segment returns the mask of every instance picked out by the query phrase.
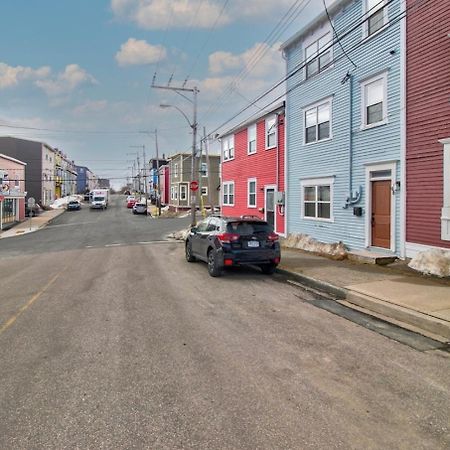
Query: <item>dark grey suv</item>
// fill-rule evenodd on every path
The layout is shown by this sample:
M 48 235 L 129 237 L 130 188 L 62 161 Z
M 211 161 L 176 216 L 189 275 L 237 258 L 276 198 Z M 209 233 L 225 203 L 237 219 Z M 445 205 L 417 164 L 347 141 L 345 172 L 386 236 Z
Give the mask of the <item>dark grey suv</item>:
M 263 273 L 272 275 L 280 261 L 280 252 L 279 237 L 267 222 L 253 217 L 218 217 L 212 216 L 199 223 L 197 227 L 192 228 L 186 240 L 185 250 L 187 262 L 193 262 L 198 259 L 207 262 L 209 274 L 214 277 L 220 276 L 225 267 L 245 265 L 255 265 L 260 267 Z

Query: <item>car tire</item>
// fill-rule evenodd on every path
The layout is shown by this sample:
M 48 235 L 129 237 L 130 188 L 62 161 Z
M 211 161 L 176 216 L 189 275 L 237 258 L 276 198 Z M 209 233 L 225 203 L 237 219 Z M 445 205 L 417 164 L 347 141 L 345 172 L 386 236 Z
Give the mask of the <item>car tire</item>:
M 195 262 L 196 260 L 195 256 L 193 256 L 192 251 L 192 247 L 191 242 L 188 241 L 185 246 L 185 254 L 187 262 Z
M 217 258 L 216 254 L 212 248 L 208 253 L 208 272 L 211 277 L 218 277 L 220 276 L 222 271 L 218 264 Z
M 276 270 L 277 265 L 275 264 L 265 264 L 260 266 L 261 269 L 263 274 L 270 275 L 274 274 L 274 273 Z

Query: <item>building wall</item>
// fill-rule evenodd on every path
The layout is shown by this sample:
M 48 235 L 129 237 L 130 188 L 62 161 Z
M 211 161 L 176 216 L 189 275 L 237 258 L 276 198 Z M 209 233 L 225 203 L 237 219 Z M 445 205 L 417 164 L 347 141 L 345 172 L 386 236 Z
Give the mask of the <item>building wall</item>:
M 357 67 L 353 66 L 337 43 L 333 47 L 333 66 L 306 81 L 303 69 L 296 72 L 288 81 L 287 108 L 287 191 L 288 233 L 304 233 L 324 242 L 342 241 L 351 249 L 366 249 L 368 230 L 366 179 L 366 165 L 392 160 L 396 163 L 395 178 L 400 179 L 401 142 L 400 123 L 400 24 L 396 23 L 368 39 L 364 39 L 363 26 L 358 27 L 345 37 L 345 31 L 351 29 L 360 21 L 364 11 L 362 0 L 351 2 L 343 2 L 344 7 L 334 15 L 333 22 L 337 32 L 341 37 L 341 43 Z M 378 74 L 383 71 L 387 71 L 387 93 L 388 123 L 371 129 L 362 129 L 361 82 L 371 76 Z M 329 177 L 334 180 L 332 205 L 333 221 L 327 222 L 314 219 L 302 218 L 302 180 Z M 331 127 L 331 140 L 304 145 L 304 108 L 329 96 L 332 102 Z M 288 73 L 303 63 L 304 48 L 301 39 L 286 50 Z M 391 198 L 394 206 L 395 236 L 395 251 L 398 255 L 401 249 L 400 236 L 400 192 L 394 192 Z M 355 205 L 364 208 L 362 217 L 353 216 L 353 207 L 344 208 L 350 189 L 350 179 L 354 190 L 361 188 L 361 200 Z M 393 18 L 400 13 L 400 0 L 396 0 L 388 6 L 388 18 Z M 352 176 L 350 176 L 350 136 L 353 146 Z M 324 19 L 320 26 L 327 30 L 328 22 Z M 350 116 L 354 124 L 350 135 Z M 344 80 L 349 72 L 353 74 L 351 79 Z M 302 39 L 307 39 L 311 36 L 307 34 Z
M 276 148 L 265 149 L 265 117 L 257 121 L 256 153 L 248 155 L 248 127 L 234 134 L 234 145 L 235 155 L 234 159 L 222 162 L 222 181 L 235 181 L 235 206 L 222 206 L 222 214 L 231 216 L 254 215 L 264 219 L 265 195 L 264 186 L 274 186 L 278 192 L 285 192 L 284 179 L 284 151 L 285 147 L 284 114 L 281 114 L 278 118 L 277 132 L 278 144 Z M 284 234 L 285 228 L 285 213 L 284 208 L 276 207 L 275 224 L 275 230 L 279 233 Z M 248 179 L 256 179 L 256 207 L 248 207 Z
M 25 177 L 25 172 L 26 164 L 22 164 L 16 161 L 12 161 L 8 158 L 5 158 L 0 155 L 0 171 L 4 171 L 8 176 L 6 181 L 2 181 L 4 186 L 0 186 L 0 195 L 4 196 L 5 199 L 12 199 L 15 203 L 14 207 L 16 212 L 16 220 L 21 221 L 25 219 L 25 192 L 26 188 Z
M 447 2 L 433 0 L 428 2 L 426 8 L 412 9 L 407 18 L 407 121 L 406 166 L 407 195 L 406 226 L 407 256 L 413 256 L 415 244 L 450 248 L 450 241 L 441 240 L 441 210 L 443 206 L 443 146 L 438 140 L 450 137 L 450 39 L 448 35 L 450 31 L 450 6 Z M 407 0 L 407 7 L 411 6 L 415 1 Z M 446 170 L 450 172 L 450 167 Z

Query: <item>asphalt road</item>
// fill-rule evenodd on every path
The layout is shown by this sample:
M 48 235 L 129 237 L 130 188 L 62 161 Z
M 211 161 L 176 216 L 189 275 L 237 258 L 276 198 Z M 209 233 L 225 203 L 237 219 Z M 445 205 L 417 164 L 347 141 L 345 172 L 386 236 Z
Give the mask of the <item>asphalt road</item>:
M 47 228 L 32 234 L 0 241 L 0 449 L 166 449 L 185 448 L 208 449 L 351 449 L 442 449 L 450 447 L 450 358 L 440 351 L 420 352 L 311 305 L 311 294 L 250 269 L 232 271 L 217 279 L 210 278 L 203 263 L 188 264 L 184 259 L 182 243 L 160 242 L 169 231 L 185 227 L 187 220 L 133 217 L 119 201 L 109 210 L 66 213 Z

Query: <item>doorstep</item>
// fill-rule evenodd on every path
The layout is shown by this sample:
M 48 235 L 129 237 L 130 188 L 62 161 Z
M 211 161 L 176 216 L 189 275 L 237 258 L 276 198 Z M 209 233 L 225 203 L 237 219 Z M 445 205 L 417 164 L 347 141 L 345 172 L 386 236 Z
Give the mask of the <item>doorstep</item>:
M 390 264 L 394 262 L 398 259 L 396 255 L 387 252 L 368 250 L 356 250 L 348 253 L 348 260 L 352 261 L 365 264 L 369 264 L 386 265 Z

